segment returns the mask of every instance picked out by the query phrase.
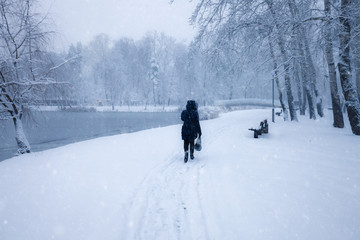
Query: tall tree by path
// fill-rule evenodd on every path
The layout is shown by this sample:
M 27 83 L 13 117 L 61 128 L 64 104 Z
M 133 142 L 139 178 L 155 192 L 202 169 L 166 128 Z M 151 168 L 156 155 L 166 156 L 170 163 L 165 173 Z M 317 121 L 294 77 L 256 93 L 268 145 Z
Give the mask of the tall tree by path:
M 352 55 L 354 62 L 353 66 L 354 66 L 355 81 L 356 83 L 359 100 L 360 102 L 360 0 L 353 0 L 352 4 L 352 18 L 351 25 L 352 35 L 353 37 L 351 47 L 352 51 Z
M 346 102 L 345 102 L 352 131 L 356 135 L 360 135 L 360 105 L 358 95 L 356 89 L 352 80 L 351 68 L 350 53 L 350 41 L 351 35 L 350 18 L 351 0 L 341 0 L 340 25 L 341 29 L 340 30 L 339 38 L 340 42 L 339 51 L 339 56 L 340 60 L 338 64 L 339 73 L 344 97 Z
M 324 31 L 325 39 L 325 49 L 328 68 L 329 77 L 330 83 L 330 90 L 332 103 L 333 115 L 333 126 L 339 128 L 343 128 L 344 126 L 343 114 L 341 108 L 339 93 L 337 82 L 335 62 L 333 51 L 332 33 L 331 24 L 331 5 L 330 0 L 324 0 L 324 9 L 326 17 L 325 21 L 325 27 Z
M 285 41 L 283 37 L 284 37 L 282 33 L 282 28 L 279 23 L 278 21 L 278 17 L 274 9 L 274 5 L 272 0 L 265 0 L 265 1 L 273 19 L 275 27 L 276 27 L 276 37 L 277 41 L 280 51 L 282 59 L 284 70 L 285 87 L 287 95 L 288 103 L 289 107 L 290 117 L 292 121 L 298 121 L 297 116 L 297 115 L 294 103 L 294 99 L 292 91 L 290 75 L 290 68 L 288 55 L 285 48 Z
M 278 89 L 279 99 L 282 110 L 284 114 L 284 120 L 288 120 L 288 114 L 286 106 L 284 102 L 282 89 L 280 85 L 279 78 L 279 71 L 277 61 L 277 59 L 274 52 L 273 45 L 270 38 L 269 39 L 269 48 L 271 57 L 273 61 L 273 66 L 274 76 L 273 76 Z

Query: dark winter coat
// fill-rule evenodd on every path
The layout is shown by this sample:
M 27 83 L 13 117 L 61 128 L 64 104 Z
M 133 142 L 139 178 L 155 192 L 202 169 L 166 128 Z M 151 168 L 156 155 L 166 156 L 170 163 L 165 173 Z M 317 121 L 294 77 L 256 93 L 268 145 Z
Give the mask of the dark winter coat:
M 197 105 L 195 101 L 191 100 L 189 100 L 186 106 L 186 110 L 183 110 L 181 114 L 181 120 L 184 122 L 182 128 L 182 138 L 183 140 L 192 141 L 196 139 L 198 134 L 201 136 L 201 129 L 199 121 L 199 116 L 197 110 Z

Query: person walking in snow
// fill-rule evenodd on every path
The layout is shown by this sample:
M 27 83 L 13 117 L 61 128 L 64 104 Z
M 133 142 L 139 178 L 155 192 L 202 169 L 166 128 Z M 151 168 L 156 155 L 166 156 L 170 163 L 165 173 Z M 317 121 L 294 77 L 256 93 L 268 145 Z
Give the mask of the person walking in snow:
M 184 140 L 184 149 L 185 155 L 184 160 L 185 164 L 188 160 L 189 144 L 190 146 L 190 158 L 194 160 L 194 142 L 197 137 L 200 138 L 202 134 L 200 125 L 199 120 L 199 115 L 197 109 L 197 103 L 193 100 L 188 100 L 187 103 L 186 108 L 187 109 L 182 111 L 181 116 L 181 120 L 184 122 L 182 128 L 182 140 Z

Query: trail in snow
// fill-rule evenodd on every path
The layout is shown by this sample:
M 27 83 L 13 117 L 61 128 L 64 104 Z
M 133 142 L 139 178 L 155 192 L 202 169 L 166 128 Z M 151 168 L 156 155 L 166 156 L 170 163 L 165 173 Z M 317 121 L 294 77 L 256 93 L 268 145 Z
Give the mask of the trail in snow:
M 196 159 L 190 161 L 186 164 L 182 161 L 183 157 L 183 150 L 177 146 L 172 150 L 173 154 L 166 158 L 169 159 L 155 167 L 142 181 L 136 192 L 134 199 L 130 200 L 132 203 L 128 216 L 128 239 L 210 239 L 209 232 L 203 207 L 203 196 L 205 189 L 200 189 L 201 181 L 201 175 L 204 171 L 206 163 L 206 157 L 202 156 L 201 152 L 195 152 Z M 207 136 L 203 137 L 204 141 L 203 145 L 209 145 L 217 140 L 224 133 L 226 129 L 231 131 L 227 125 L 223 125 L 213 130 L 208 129 L 204 126 Z
M 205 164 L 201 159 L 191 160 L 186 164 L 181 161 L 183 157 L 182 151 L 175 151 L 174 155 L 169 157 L 169 161 L 163 164 L 156 166 L 142 181 L 133 197 L 129 202 L 132 203 L 127 214 L 127 239 L 189 239 L 193 237 L 199 239 L 208 239 L 208 232 L 202 207 L 200 192 L 199 188 L 200 182 L 200 172 Z
M 182 163 L 183 153 L 178 146 L 173 150 L 174 153 L 168 157 L 168 160 L 154 168 L 142 181 L 133 199 L 129 200 L 132 204 L 129 212 L 127 213 L 128 217 L 127 235 L 128 239 L 211 239 L 209 233 L 211 230 L 207 225 L 207 211 L 204 207 L 204 202 L 212 201 L 207 196 L 211 190 L 212 186 L 216 186 L 216 177 L 210 177 L 211 186 L 209 190 L 202 186 L 202 177 L 205 173 L 207 168 L 206 165 L 208 160 L 218 157 L 219 161 L 226 160 L 216 153 L 224 145 L 217 142 L 221 139 L 226 139 L 229 134 L 243 131 L 243 124 L 238 124 L 236 119 L 234 124 L 229 126 L 228 122 L 219 122 L 216 128 L 208 128 L 206 122 L 203 128 L 207 135 L 203 137 L 203 144 L 209 149 L 202 152 L 195 152 L 196 159 L 190 161 L 186 164 Z M 219 213 L 215 205 L 212 205 L 210 211 L 220 220 L 221 218 L 221 208 Z M 211 194 L 211 198 L 221 200 L 221 194 L 215 193 Z M 226 159 L 226 153 L 222 156 Z

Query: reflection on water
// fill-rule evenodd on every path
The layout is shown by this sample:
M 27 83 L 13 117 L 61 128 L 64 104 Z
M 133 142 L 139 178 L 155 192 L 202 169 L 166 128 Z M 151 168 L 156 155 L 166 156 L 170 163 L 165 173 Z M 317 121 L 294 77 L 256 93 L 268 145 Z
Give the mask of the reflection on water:
M 32 149 L 35 152 L 93 138 L 131 132 L 177 124 L 181 123 L 180 117 L 178 112 L 158 112 L 154 113 L 132 112 L 42 112 L 38 112 L 33 115 L 31 121 L 24 121 L 24 128 Z M 0 121 L 0 161 L 11 157 L 15 154 L 17 149 L 14 134 L 14 127 L 11 121 Z

